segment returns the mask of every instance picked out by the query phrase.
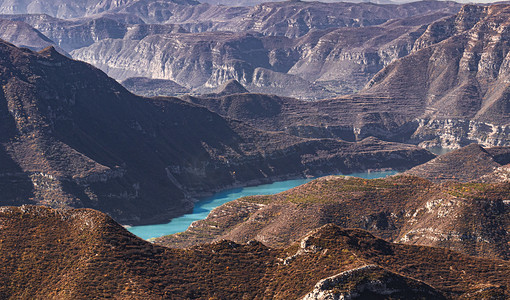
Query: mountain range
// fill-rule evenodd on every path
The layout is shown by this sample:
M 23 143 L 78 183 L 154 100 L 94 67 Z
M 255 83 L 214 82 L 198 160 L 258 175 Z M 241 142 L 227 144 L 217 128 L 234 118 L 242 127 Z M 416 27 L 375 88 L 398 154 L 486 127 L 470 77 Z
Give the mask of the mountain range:
M 439 146 L 457 148 L 475 142 L 488 146 L 508 145 L 508 126 L 505 90 L 505 54 L 504 21 L 508 9 L 506 5 L 482 6 L 467 5 L 455 14 L 461 6 L 448 2 L 426 2 L 410 3 L 392 10 L 392 6 L 368 4 L 337 3 L 315 6 L 310 3 L 281 2 L 261 5 L 252 8 L 186 4 L 174 9 L 170 23 L 145 24 L 143 15 L 112 10 L 107 13 L 70 20 L 57 19 L 44 15 L 4 15 L 8 20 L 30 24 L 76 58 L 90 62 L 118 79 L 136 83 L 128 86 L 132 91 L 153 96 L 159 94 L 180 95 L 187 92 L 206 95 L 195 97 L 210 99 L 213 92 L 224 83 L 234 79 L 252 93 L 268 93 L 280 95 L 286 109 L 278 114 L 277 129 L 299 136 L 316 138 L 331 137 L 353 140 L 374 136 L 386 140 L 420 144 L 427 147 Z M 338 11 L 344 18 L 347 10 L 356 15 L 364 11 L 367 24 L 329 23 L 320 18 L 330 10 Z M 279 21 L 293 19 L 307 24 L 300 33 L 270 31 Z M 274 121 L 261 123 L 247 115 L 239 119 L 266 131 Z M 194 100 L 190 101 L 221 113 L 213 107 L 216 100 Z M 329 99 L 306 104 L 282 96 L 303 99 Z M 246 33 L 258 17 L 264 20 L 252 33 Z M 205 19 L 212 20 L 210 14 L 216 15 L 209 27 L 196 27 Z M 466 48 L 470 36 L 477 36 L 477 44 Z M 184 8 L 194 7 L 193 13 L 186 13 Z M 253 101 L 246 94 L 241 101 Z M 307 14 L 314 20 L 306 23 Z M 348 96 L 337 95 L 355 93 Z M 223 115 L 236 118 L 240 116 Z
M 0 299 L 8 299 L 384 299 L 510 299 L 510 162 L 508 74 L 510 5 L 461 5 L 455 2 L 425 1 L 403 4 L 286 1 L 233 6 L 211 4 L 190 0 L 0 0 L 0 239 Z M 155 224 L 192 211 L 195 200 L 224 189 L 288 179 L 375 170 L 388 169 L 403 171 L 397 175 L 371 180 L 341 175 L 319 177 L 306 184 L 275 195 L 243 197 L 215 208 L 206 219 L 194 222 L 185 232 L 145 241 L 129 233 L 122 225 Z M 421 147 L 460 148 L 437 156 Z
M 26 23 L 38 30 L 76 58 L 93 64 L 114 78 L 121 81 L 131 77 L 172 80 L 198 93 L 208 93 L 230 79 L 236 79 L 253 92 L 271 93 L 305 99 L 322 99 L 359 90 L 379 70 L 392 61 L 409 53 L 411 45 L 430 22 L 457 12 L 461 5 L 451 2 L 422 2 L 400 5 L 379 5 L 368 3 L 339 3 L 281 2 L 260 4 L 254 7 L 232 7 L 186 2 L 127 2 L 111 4 L 98 3 L 79 8 L 79 18 L 67 19 L 57 13 L 30 11 L 30 14 L 9 14 L 7 7 L 0 18 Z M 176 53 L 169 57 L 168 52 Z M 338 68 L 346 70 L 339 73 Z M 194 77 L 193 81 L 185 80 Z

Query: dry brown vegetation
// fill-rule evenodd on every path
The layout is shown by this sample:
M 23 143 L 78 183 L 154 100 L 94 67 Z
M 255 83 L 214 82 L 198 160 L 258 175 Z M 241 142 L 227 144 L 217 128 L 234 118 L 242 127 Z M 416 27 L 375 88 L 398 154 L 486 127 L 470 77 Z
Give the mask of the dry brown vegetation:
M 382 179 L 369 180 L 339 176 L 324 177 L 282 193 L 271 196 L 258 196 L 242 198 L 216 208 L 205 220 L 197 222 L 183 233 L 156 239 L 157 243 L 172 247 L 184 247 L 224 239 L 228 239 L 240 242 L 256 239 L 272 247 L 282 247 L 298 240 L 309 231 L 330 223 L 347 228 L 360 228 L 369 231 L 386 240 L 413 244 L 446 247 L 472 255 L 508 259 L 510 254 L 508 244 L 510 238 L 506 230 L 510 225 L 509 207 L 502 201 L 510 198 L 510 183 L 468 183 L 448 182 L 436 184 L 420 177 L 398 175 Z
M 84 299 L 99 298 L 146 299 L 295 299 L 308 293 L 320 279 L 335 275 L 341 272 L 369 264 L 376 264 L 390 272 L 409 278 L 419 279 L 435 288 L 435 292 L 454 298 L 483 289 L 491 291 L 504 298 L 510 272 L 510 265 L 507 261 L 483 259 L 467 256 L 444 249 L 416 246 L 392 244 L 376 238 L 363 230 L 344 230 L 332 225 L 323 227 L 307 236 L 302 242 L 283 249 L 271 249 L 257 242 L 241 245 L 226 241 L 194 247 L 186 250 L 170 249 L 148 243 L 132 235 L 106 215 L 93 210 L 57 210 L 33 206 L 5 207 L 0 210 L 0 298 L 5 299 L 31 299 L 35 298 Z

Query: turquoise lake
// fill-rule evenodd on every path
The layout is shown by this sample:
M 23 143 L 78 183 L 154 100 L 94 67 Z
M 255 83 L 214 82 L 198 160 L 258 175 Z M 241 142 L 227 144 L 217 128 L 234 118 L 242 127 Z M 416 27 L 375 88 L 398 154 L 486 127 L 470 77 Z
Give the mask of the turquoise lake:
M 223 204 L 245 196 L 260 195 L 265 195 L 276 194 L 282 192 L 313 180 L 312 177 L 307 179 L 299 179 L 283 181 L 267 184 L 234 189 L 223 191 L 202 200 L 196 203 L 192 213 L 188 214 L 172 219 L 169 223 L 161 224 L 137 226 L 128 227 L 127 229 L 134 234 L 144 239 L 148 239 L 176 233 L 185 231 L 192 222 L 205 219 L 213 209 Z M 367 179 L 371 179 L 384 177 L 398 173 L 394 171 L 385 171 L 383 172 L 370 172 L 348 174 L 348 176 L 360 177 Z

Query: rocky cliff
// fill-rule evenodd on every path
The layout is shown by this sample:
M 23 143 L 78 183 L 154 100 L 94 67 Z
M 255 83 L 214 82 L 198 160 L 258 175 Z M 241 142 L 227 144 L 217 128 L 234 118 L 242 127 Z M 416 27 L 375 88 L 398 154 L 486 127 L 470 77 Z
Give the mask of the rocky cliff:
M 119 80 L 137 76 L 175 81 L 181 85 L 196 89 L 196 93 L 209 93 L 228 80 L 235 79 L 254 92 L 269 93 L 306 99 L 321 99 L 357 91 L 377 72 L 392 61 L 410 53 L 414 42 L 429 23 L 456 12 L 459 8 L 459 4 L 438 2 L 422 2 L 399 5 L 379 5 L 363 3 L 325 3 L 295 2 L 265 3 L 251 8 L 220 6 L 181 1 L 159 2 L 147 0 L 143 1 L 100 2 L 84 4 L 75 9 L 80 18 L 67 19 L 65 15 L 55 18 L 59 13 L 34 10 L 28 10 L 29 14 L 6 14 L 20 11 L 5 7 L 3 18 L 28 23 L 68 52 L 75 50 L 74 56 L 99 67 L 109 75 Z M 255 32 L 262 36 L 273 36 L 268 39 L 259 38 L 258 44 L 246 40 L 242 33 Z M 199 33 L 204 31 L 215 32 L 204 38 L 203 34 L 181 35 L 186 32 Z M 182 77 L 196 77 L 196 81 L 188 83 Z M 251 58 L 250 46 L 258 53 Z M 226 35 L 224 31 L 241 33 L 237 35 Z M 210 38 L 218 43 L 210 46 Z M 172 45 L 183 45 L 175 50 Z M 203 61 L 214 61 L 210 66 Z M 248 48 L 238 45 L 248 43 Z M 211 46 L 215 53 L 212 57 Z
M 139 76 L 172 80 L 194 90 L 198 93 L 209 93 L 228 80 L 235 79 L 254 92 L 267 93 L 294 97 L 302 99 L 321 99 L 360 90 L 374 74 L 391 62 L 411 52 L 415 41 L 425 30 L 427 24 L 450 14 L 439 9 L 428 11 L 424 15 L 406 17 L 392 16 L 403 20 L 390 21 L 378 26 L 354 27 L 339 24 L 340 29 L 324 29 L 318 25 L 310 25 L 313 31 L 302 37 L 269 37 L 265 35 L 282 35 L 279 33 L 265 32 L 263 28 L 245 29 L 259 33 L 247 35 L 233 19 L 229 24 L 233 27 L 227 30 L 243 32 L 238 34 L 219 32 L 217 28 L 208 33 L 169 34 L 163 31 L 138 38 L 128 38 L 113 36 L 72 52 L 74 57 L 93 64 L 117 79 L 122 80 L 129 76 Z M 278 24 L 277 20 L 286 20 L 286 12 L 272 17 L 272 23 Z M 258 12 L 242 19 L 256 20 L 262 12 Z M 279 4 L 284 11 L 292 9 L 292 3 Z M 319 10 L 311 14 L 320 16 Z M 184 78 L 196 78 L 192 82 Z M 362 6 L 362 10 L 371 11 Z M 53 35 L 50 29 L 48 36 Z
M 425 48 L 420 47 L 410 55 L 399 60 L 379 72 L 371 81 L 364 92 L 373 94 L 384 95 L 391 98 L 396 102 L 415 103 L 420 107 L 417 116 L 420 120 L 415 136 L 418 140 L 428 140 L 426 144 L 458 146 L 470 141 L 481 142 L 486 145 L 508 145 L 507 125 L 509 124 L 507 69 L 508 28 L 507 19 L 510 7 L 506 5 L 494 5 L 489 7 L 469 6 L 463 8 L 456 17 L 430 25 L 421 41 Z

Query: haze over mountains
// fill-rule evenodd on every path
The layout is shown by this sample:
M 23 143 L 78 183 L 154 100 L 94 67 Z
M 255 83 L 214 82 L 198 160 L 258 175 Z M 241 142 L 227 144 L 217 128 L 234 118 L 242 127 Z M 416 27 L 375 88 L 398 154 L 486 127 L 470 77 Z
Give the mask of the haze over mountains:
M 420 31 L 419 27 L 457 11 L 461 5 L 450 2 L 421 2 L 412 4 L 383 6 L 371 4 L 286 2 L 262 4 L 251 8 L 216 6 L 191 2 L 167 2 L 163 5 L 129 1 L 125 3 L 86 5 L 73 9 L 81 19 L 63 20 L 49 16 L 67 18 L 57 12 L 44 12 L 50 15 L 5 15 L 1 18 L 26 22 L 43 33 L 76 58 L 92 63 L 116 79 L 123 80 L 129 77 L 145 77 L 170 80 L 201 93 L 211 91 L 230 79 L 236 79 L 253 92 L 264 92 L 307 99 L 325 98 L 358 90 L 379 70 L 391 61 L 408 53 L 409 45 Z M 418 15 L 423 16 L 400 24 L 389 24 L 385 27 L 368 31 L 331 32 L 327 30 L 347 27 L 363 27 L 382 24 L 391 19 L 402 19 Z M 377 35 L 392 29 L 393 33 L 378 42 Z M 330 66 L 328 70 L 313 63 L 318 60 Z M 323 44 L 331 39 L 337 39 L 337 46 Z M 359 47 L 353 44 L 368 42 L 367 46 Z M 345 43 L 355 46 L 344 51 Z M 346 70 L 342 72 L 334 71 L 338 66 Z M 207 34 L 191 34 L 205 31 L 211 32 Z M 147 11 L 139 9 L 144 5 L 148 6 Z M 396 50 L 392 43 L 400 44 Z M 176 54 L 168 57 L 168 51 Z M 188 82 L 189 77 L 197 78 Z M 11 13 L 6 8 L 3 13 Z M 323 57 L 313 57 L 317 53 Z M 284 36 L 288 39 L 273 36 Z

